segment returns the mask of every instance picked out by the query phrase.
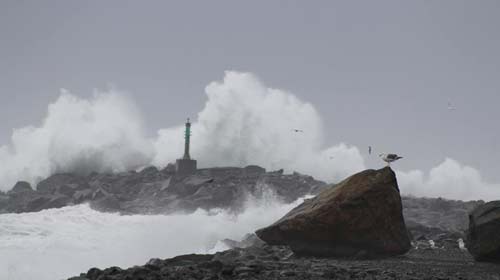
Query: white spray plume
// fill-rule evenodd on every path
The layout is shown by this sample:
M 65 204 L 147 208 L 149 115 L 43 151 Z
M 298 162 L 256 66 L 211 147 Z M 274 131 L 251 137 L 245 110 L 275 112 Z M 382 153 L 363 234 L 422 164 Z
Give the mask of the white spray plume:
M 249 164 L 257 164 L 270 169 L 284 168 L 288 172 L 295 170 L 329 182 L 338 181 L 366 167 L 358 148 L 341 143 L 324 149 L 321 119 L 313 105 L 302 101 L 289 92 L 267 87 L 252 74 L 228 71 L 222 81 L 210 83 L 206 88 L 207 102 L 193 122 L 192 155 L 202 167 L 219 166 L 243 166 Z M 11 145 L 0 147 L 0 190 L 9 190 L 17 180 L 27 180 L 33 183 L 56 172 L 122 171 L 150 164 L 162 167 L 183 155 L 183 124 L 159 130 L 157 139 L 149 139 L 144 135 L 141 116 L 134 104 L 120 92 L 112 91 L 97 93 L 90 99 L 79 98 L 65 91 L 49 108 L 47 116 L 40 127 L 30 127 L 14 130 Z M 449 158 L 433 169 L 427 176 L 421 171 L 397 172 L 402 194 L 433 197 L 439 196 L 451 199 L 478 199 L 491 200 L 500 197 L 500 185 L 486 183 L 476 169 L 461 164 Z M 300 129 L 304 132 L 296 132 L 292 129 Z
M 461 164 L 455 160 L 448 158 L 443 162 L 431 169 L 428 175 L 419 170 L 415 170 L 407 172 L 397 171 L 398 181 L 402 194 L 407 195 L 411 195 L 419 197 L 440 197 L 449 199 L 464 200 L 484 200 L 488 201 L 493 200 L 500 199 L 500 184 L 492 184 L 484 181 L 479 171 L 472 167 Z
M 287 171 L 297 171 L 330 181 L 339 180 L 348 175 L 364 168 L 364 161 L 358 149 L 343 143 L 323 150 L 322 122 L 317 112 L 311 104 L 301 101 L 291 93 L 265 87 L 253 74 L 228 71 L 222 82 L 213 82 L 206 87 L 208 100 L 193 125 L 192 154 L 202 166 L 240 166 L 255 164 L 271 169 L 283 168 Z M 114 91 L 97 93 L 89 100 L 79 98 L 64 90 L 57 101 L 49 106 L 47 117 L 39 127 L 28 127 L 16 130 L 12 138 L 12 145 L 0 147 L 0 162 L 6 163 L 0 170 L 0 189 L 10 189 L 17 179 L 33 182 L 57 172 L 121 171 L 151 164 L 162 167 L 180 157 L 183 150 L 183 125 L 159 130 L 157 140 L 147 139 L 143 133 L 141 117 L 135 105 L 121 93 Z M 293 132 L 299 128 L 304 132 Z
M 92 171 L 122 171 L 136 168 L 150 162 L 153 155 L 152 143 L 143 136 L 141 118 L 139 112 L 133 103 L 128 100 L 122 93 L 112 92 L 97 92 L 89 100 L 76 97 L 63 89 L 60 96 L 54 103 L 49 105 L 47 116 L 39 127 L 31 126 L 14 130 L 11 146 L 0 147 L 0 189 L 10 189 L 17 180 L 25 180 L 33 182 L 58 172 L 71 172 L 86 173 Z
M 283 168 L 287 171 L 297 171 L 309 174 L 321 179 L 330 181 L 339 180 L 348 175 L 364 168 L 364 161 L 357 147 L 341 144 L 325 149 L 323 147 L 322 121 L 314 107 L 310 104 L 302 101 L 289 92 L 265 87 L 253 74 L 227 71 L 222 82 L 213 82 L 206 87 L 206 91 L 208 99 L 203 109 L 198 115 L 197 121 L 193 123 L 192 154 L 202 166 L 243 166 L 249 164 L 256 164 L 271 169 Z M 154 163 L 158 165 L 164 165 L 178 157 L 183 148 L 182 126 L 160 130 L 158 139 L 155 145 L 157 151 Z M 304 131 L 295 133 L 294 129 L 299 129 Z

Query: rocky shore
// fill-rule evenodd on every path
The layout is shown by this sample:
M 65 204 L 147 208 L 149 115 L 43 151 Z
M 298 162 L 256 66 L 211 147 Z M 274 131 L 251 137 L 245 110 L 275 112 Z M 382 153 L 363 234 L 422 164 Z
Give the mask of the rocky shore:
M 56 208 L 83 203 L 88 203 L 97 210 L 127 214 L 167 214 L 180 211 L 190 212 L 200 208 L 208 210 L 215 208 L 231 209 L 237 213 L 243 206 L 243 202 L 249 195 L 259 198 L 266 192 L 271 192 L 276 198 L 285 202 L 290 202 L 309 194 L 314 196 L 329 186 L 326 183 L 300 173 L 284 174 L 281 170 L 269 172 L 258 166 L 215 168 L 200 169 L 195 174 L 188 176 L 176 176 L 174 166 L 170 165 L 160 171 L 154 167 L 149 167 L 137 172 L 91 174 L 87 176 L 72 174 L 56 174 L 42 181 L 34 189 L 28 182 L 19 182 L 7 193 L 0 192 L 0 213 L 11 213 L 34 212 L 51 208 Z M 468 226 L 468 213 L 485 202 L 481 201 L 471 201 L 467 202 L 433 198 L 402 197 L 403 214 L 406 225 L 414 240 L 433 240 L 437 242 L 451 238 L 465 238 L 464 233 Z
M 232 249 L 211 255 L 186 255 L 164 260 L 153 259 L 145 265 L 124 269 L 115 267 L 102 270 L 95 267 L 72 280 L 134 279 L 426 279 L 500 279 L 500 265 L 476 262 L 467 249 L 467 242 L 474 242 L 469 233 L 469 213 L 486 204 L 482 201 L 455 201 L 437 198 L 400 197 L 395 175 L 389 168 L 359 173 L 336 185 L 330 185 L 300 173 L 284 174 L 282 170 L 269 172 L 257 166 L 200 169 L 190 176 L 178 176 L 171 165 L 161 171 L 152 166 L 141 171 L 115 174 L 92 174 L 85 176 L 70 174 L 56 174 L 40 182 L 34 190 L 27 182 L 19 182 L 8 193 L 0 193 L 0 213 L 37 211 L 88 202 L 96 210 L 118 212 L 125 214 L 167 214 L 180 211 L 191 212 L 199 208 L 205 209 L 222 208 L 238 213 L 243 207 L 245 198 L 250 196 L 258 198 L 269 192 L 278 200 L 289 203 L 307 195 L 315 195 L 264 231 L 261 237 L 269 243 L 264 242 L 254 234 L 249 234 L 243 241 L 223 240 Z M 483 221 L 483 213 L 497 208 L 489 206 L 474 216 L 477 221 Z M 331 246 L 338 243 L 350 245 L 345 248 Z M 390 236 L 394 243 L 384 241 L 384 236 Z M 490 214 L 487 221 L 493 221 L 497 216 Z M 322 229 L 315 228 L 315 224 L 322 224 Z M 318 246 L 307 247 L 312 242 Z M 483 236 L 492 236 L 491 231 Z M 317 222 L 303 222 L 309 219 Z M 494 241 L 491 246 L 498 246 Z
M 186 255 L 164 260 L 152 259 L 146 265 L 123 269 L 116 267 L 109 268 L 102 270 L 94 268 L 70 280 L 135 279 L 150 280 L 182 279 L 187 280 L 250 279 L 339 279 L 395 279 L 412 280 L 427 279 L 431 280 L 460 279 L 494 280 L 500 278 L 500 266 L 493 264 L 475 262 L 469 254 L 455 246 L 436 249 L 412 249 L 406 255 L 380 259 L 368 259 L 362 260 L 354 259 L 304 257 L 297 257 L 288 247 L 280 246 L 255 245 L 247 248 L 237 248 L 212 255 Z

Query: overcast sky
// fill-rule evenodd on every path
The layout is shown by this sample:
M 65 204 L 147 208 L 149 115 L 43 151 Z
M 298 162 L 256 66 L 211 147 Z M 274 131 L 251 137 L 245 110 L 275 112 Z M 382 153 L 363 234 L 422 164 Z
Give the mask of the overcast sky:
M 29 125 L 39 125 L 46 114 L 48 104 L 58 99 L 60 87 L 82 97 L 91 96 L 93 88 L 105 88 L 110 84 L 130 93 L 143 113 L 149 133 L 153 136 L 157 129 L 182 123 L 186 116 L 196 117 L 206 101 L 204 87 L 212 81 L 222 79 L 226 70 L 248 71 L 258 76 L 267 86 L 287 90 L 316 107 L 324 121 L 327 146 L 342 141 L 364 149 L 371 144 L 376 150 L 400 153 L 406 158 L 397 165 L 402 169 L 429 169 L 449 157 L 479 169 L 488 180 L 499 182 L 500 132 L 500 1 L 245 1 L 0 1 L 0 144 L 8 144 L 13 129 Z M 449 100 L 457 110 L 447 110 Z

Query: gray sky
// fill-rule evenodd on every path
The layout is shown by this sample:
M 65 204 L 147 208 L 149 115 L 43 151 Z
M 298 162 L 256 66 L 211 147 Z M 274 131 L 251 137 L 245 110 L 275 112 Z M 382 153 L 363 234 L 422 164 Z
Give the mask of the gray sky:
M 89 96 L 94 88 L 104 88 L 110 83 L 131 93 L 143 113 L 151 135 L 158 129 L 181 123 L 187 115 L 194 116 L 202 108 L 205 101 L 204 87 L 211 81 L 222 79 L 224 70 L 250 71 L 260 77 L 267 86 L 289 90 L 317 108 L 325 123 L 327 145 L 343 141 L 363 149 L 368 145 L 403 154 L 406 159 L 397 165 L 402 169 L 416 168 L 426 170 L 449 157 L 478 168 L 488 180 L 499 181 L 500 133 L 498 122 L 500 118 L 500 1 L 242 1 L 34 1 L 0 0 L 0 144 L 7 144 L 13 129 L 31 124 L 39 124 L 46 112 L 48 104 L 57 98 L 60 88 L 66 88 L 79 96 Z M 452 101 L 457 110 L 447 111 L 447 100 Z

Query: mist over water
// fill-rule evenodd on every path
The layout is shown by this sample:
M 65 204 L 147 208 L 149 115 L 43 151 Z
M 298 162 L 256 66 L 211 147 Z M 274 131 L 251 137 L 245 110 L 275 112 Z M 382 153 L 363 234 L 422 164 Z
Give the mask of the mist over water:
M 87 204 L 43 211 L 35 213 L 13 214 L 0 214 L 0 279 L 38 279 L 43 280 L 64 279 L 86 271 L 92 267 L 106 268 L 112 266 L 128 267 L 145 263 L 152 258 L 166 258 L 188 253 L 212 253 L 218 241 L 227 238 L 239 240 L 246 234 L 254 232 L 258 228 L 269 225 L 300 203 L 302 199 L 290 204 L 284 204 L 276 200 L 272 193 L 265 193 L 262 198 L 247 198 L 244 211 L 238 215 L 219 210 L 207 211 L 199 210 L 192 214 L 158 215 L 141 215 L 123 216 L 112 213 L 103 213 L 92 210 Z
M 251 73 L 227 71 L 223 80 L 210 83 L 205 89 L 207 101 L 193 121 L 192 156 L 197 159 L 200 167 L 260 165 L 270 170 L 284 168 L 286 172 L 297 171 L 330 182 L 337 182 L 350 175 L 366 168 L 364 158 L 357 147 L 344 143 L 325 143 L 323 133 L 323 122 L 313 105 L 302 100 L 285 90 L 269 88 Z M 144 126 L 140 110 L 127 95 L 115 89 L 96 93 L 89 99 L 80 98 L 64 90 L 56 101 L 49 105 L 47 115 L 40 125 L 15 129 L 10 143 L 0 147 L 0 190 L 8 190 L 19 180 L 26 180 L 34 183 L 57 172 L 74 172 L 85 174 L 91 171 L 124 171 L 151 165 L 161 168 L 181 156 L 183 149 L 183 123 L 173 127 L 159 129 L 157 135 L 149 136 L 144 133 Z M 428 172 L 420 170 L 397 170 L 402 193 L 420 196 L 439 196 L 455 199 L 480 199 L 489 200 L 500 197 L 500 184 L 485 183 L 478 170 L 451 159 L 445 159 L 437 167 L 429 167 Z M 293 129 L 300 129 L 305 132 L 294 132 Z

